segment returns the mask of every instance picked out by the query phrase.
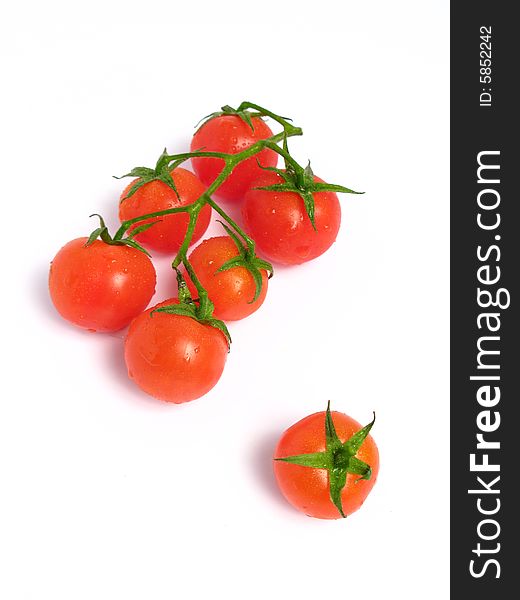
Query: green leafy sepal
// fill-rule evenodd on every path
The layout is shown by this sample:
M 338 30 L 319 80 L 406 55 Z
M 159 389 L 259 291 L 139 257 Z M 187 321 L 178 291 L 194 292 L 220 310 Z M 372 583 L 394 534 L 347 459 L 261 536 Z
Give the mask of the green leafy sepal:
M 166 147 L 158 159 L 155 168 L 143 167 L 135 167 L 128 173 L 121 176 L 114 176 L 115 179 L 121 179 L 127 177 L 133 177 L 137 179 L 131 187 L 125 197 L 121 198 L 121 202 L 129 198 L 145 185 L 153 181 L 161 181 L 170 187 L 175 193 L 180 202 L 181 200 L 173 178 L 171 173 L 182 161 L 178 161 L 178 163 L 171 164 L 171 157 L 168 155 Z
M 258 298 L 261 292 L 262 286 L 262 277 L 261 270 L 266 270 L 270 279 L 274 273 L 273 267 L 270 263 L 256 256 L 254 247 L 245 247 L 235 232 L 223 222 L 219 221 L 235 244 L 239 252 L 238 256 L 232 258 L 224 263 L 216 272 L 222 272 L 237 267 L 245 267 L 251 274 L 255 284 L 255 293 L 253 298 L 249 303 L 255 302 Z
M 277 173 L 283 181 L 281 183 L 272 185 L 255 187 L 254 189 L 270 191 L 291 192 L 298 194 L 303 200 L 306 212 L 311 222 L 313 228 L 316 230 L 315 219 L 315 205 L 314 194 L 318 192 L 332 192 L 356 194 L 363 194 L 363 192 L 358 192 L 340 185 L 321 182 L 316 182 L 314 174 L 311 168 L 310 160 L 305 168 L 298 164 L 290 154 L 288 148 L 287 138 L 285 135 L 282 148 L 275 144 L 266 144 L 272 149 L 278 153 L 284 158 L 285 164 L 284 170 L 273 167 L 264 167 L 257 161 L 259 168 Z
M 156 312 L 179 315 L 189 317 L 199 322 L 213 327 L 221 331 L 224 335 L 228 344 L 228 351 L 232 340 L 228 328 L 224 322 L 213 317 L 214 304 L 206 297 L 203 301 L 195 302 L 190 293 L 184 277 L 180 270 L 175 267 L 178 287 L 178 297 L 179 303 L 163 306 L 153 310 L 151 316 Z
M 102 216 L 96 213 L 89 216 L 92 217 L 97 216 L 100 222 L 100 226 L 91 232 L 85 244 L 85 248 L 89 246 L 98 238 L 105 243 L 112 245 L 126 245 L 142 252 L 149 257 L 151 256 L 148 251 L 139 244 L 134 238 L 138 234 L 148 229 L 160 221 L 149 222 L 135 228 L 128 233 L 126 237 L 120 237 L 116 235 L 112 237 L 110 234 Z

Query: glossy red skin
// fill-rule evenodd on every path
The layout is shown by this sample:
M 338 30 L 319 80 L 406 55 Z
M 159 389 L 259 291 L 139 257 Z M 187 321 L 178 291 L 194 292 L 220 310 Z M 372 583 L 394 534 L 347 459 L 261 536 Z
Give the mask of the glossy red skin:
M 330 498 L 328 471 L 273 460 L 274 472 L 279 488 L 287 500 L 298 510 L 310 516 L 323 519 L 337 519 L 342 517 Z M 282 434 L 274 453 L 275 458 L 325 451 L 326 447 L 325 430 L 325 412 L 319 412 L 306 417 L 292 426 Z M 379 469 L 379 458 L 378 449 L 370 434 L 365 440 L 356 456 L 371 466 L 372 470 L 371 480 L 356 481 L 360 476 L 349 474 L 341 495 L 344 514 L 349 515 L 359 509 L 375 484 Z M 340 441 L 344 442 L 363 427 L 359 423 L 344 413 L 332 412 L 333 422 Z
M 223 115 L 211 119 L 201 126 L 194 136 L 191 143 L 191 151 L 202 150 L 235 154 L 244 150 L 260 140 L 269 138 L 274 134 L 269 127 L 260 117 L 252 118 L 254 132 L 240 117 L 233 115 Z M 264 171 L 258 166 L 258 162 L 265 167 L 274 167 L 277 163 L 278 156 L 272 149 L 263 149 L 262 151 L 238 164 L 228 178 L 216 191 L 216 195 L 226 200 L 233 201 L 240 201 L 255 179 L 259 177 Z M 224 167 L 224 160 L 215 158 L 193 158 L 192 163 L 195 172 L 203 183 L 208 186 L 215 180 Z
M 164 183 L 158 180 L 152 181 L 142 186 L 129 198 L 124 199 L 138 179 L 132 181 L 125 189 L 121 195 L 119 209 L 119 217 L 121 221 L 132 219 L 142 215 L 191 204 L 197 200 L 205 191 L 205 187 L 197 177 L 188 170 L 178 167 L 171 174 L 180 197 L 180 202 L 174 190 Z M 136 236 L 135 239 L 149 248 L 160 252 L 169 253 L 176 252 L 184 240 L 189 221 L 189 216 L 186 212 L 154 218 L 141 222 L 136 226 L 153 221 L 160 221 L 152 227 Z M 200 212 L 191 242 L 195 243 L 203 236 L 209 225 L 211 217 L 211 209 L 210 205 L 205 205 Z
M 267 294 L 268 280 L 267 273 L 262 269 L 262 289 L 258 298 L 253 302 L 256 289 L 252 274 L 244 267 L 236 267 L 219 273 L 215 272 L 226 262 L 239 254 L 237 247 L 233 240 L 227 236 L 210 238 L 205 240 L 193 250 L 189 257 L 191 263 L 201 283 L 208 293 L 209 297 L 214 304 L 214 316 L 219 319 L 227 321 L 239 320 L 248 316 L 257 310 L 263 303 Z M 188 286 L 193 297 L 197 297 L 197 291 L 190 278 L 186 276 Z
M 323 254 L 336 240 L 341 221 L 341 207 L 336 194 L 332 192 L 319 192 L 314 194 L 316 232 L 313 228 L 305 209 L 303 199 L 296 192 L 282 192 L 251 189 L 246 193 L 242 210 L 242 214 L 246 231 L 254 239 L 261 254 L 273 262 L 290 265 L 307 262 Z M 253 187 L 262 187 L 283 183 L 282 176 L 273 172 L 264 172 L 262 176 L 253 183 Z M 320 178 L 315 177 L 313 181 L 324 182 Z
M 59 251 L 51 263 L 49 277 L 49 289 L 52 301 L 57 310 L 63 318 L 78 326 L 92 331 L 105 332 L 116 331 L 125 327 L 130 321 L 147 307 L 155 291 L 156 275 L 152 262 L 143 252 L 126 246 L 109 245 L 100 240 L 96 240 L 86 248 L 87 237 L 82 237 L 69 242 Z
M 165 402 L 182 403 L 201 397 L 212 389 L 221 377 L 228 354 L 228 344 L 222 332 L 214 327 L 203 324 L 189 317 L 162 313 L 149 314 L 154 308 L 179 302 L 176 299 L 171 299 L 157 305 L 141 314 L 131 323 L 125 343 L 125 359 L 129 376 L 142 390 L 154 397 Z

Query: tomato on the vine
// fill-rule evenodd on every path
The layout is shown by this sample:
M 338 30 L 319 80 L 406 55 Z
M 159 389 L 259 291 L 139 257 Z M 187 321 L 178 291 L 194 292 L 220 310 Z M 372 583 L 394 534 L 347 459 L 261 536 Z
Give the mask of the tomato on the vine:
M 379 456 L 377 447 L 369 432 L 375 420 L 363 428 L 359 423 L 346 414 L 330 411 L 329 406 L 326 411 L 315 413 L 299 421 L 284 432 L 279 441 L 274 454 L 274 471 L 279 488 L 287 500 L 298 510 L 310 516 L 325 519 L 337 519 L 348 515 L 359 509 L 375 484 L 379 469 Z
M 133 186 L 139 183 L 139 179 L 132 181 L 125 189 L 121 195 L 119 210 L 119 217 L 121 221 L 129 220 L 143 215 L 192 204 L 205 192 L 205 187 L 197 177 L 188 170 L 178 167 L 170 172 L 177 192 L 165 182 L 157 179 L 145 183 L 127 198 Z M 165 253 L 178 251 L 185 237 L 189 221 L 189 215 L 185 213 L 178 213 L 141 221 L 138 225 L 156 221 L 152 227 L 136 235 L 135 239 L 150 248 Z M 203 236 L 209 225 L 211 217 L 211 207 L 206 204 L 200 211 L 192 238 L 191 243 L 195 243 Z
M 235 242 L 227 236 L 206 239 L 190 253 L 189 260 L 200 282 L 207 292 L 210 299 L 214 305 L 214 316 L 225 321 L 237 320 L 245 318 L 257 310 L 263 303 L 267 294 L 268 278 L 266 269 L 258 269 L 261 277 L 261 289 L 257 290 L 256 283 L 250 270 L 243 264 L 238 264 L 228 269 L 219 271 L 228 261 L 235 260 L 239 257 L 239 251 Z M 197 296 L 197 290 L 187 274 L 186 281 L 193 298 Z
M 260 140 L 269 138 L 274 134 L 261 117 L 251 117 L 252 127 L 238 115 L 223 114 L 211 118 L 202 125 L 194 135 L 191 144 L 191 152 L 199 150 L 236 154 L 244 150 Z M 253 181 L 259 177 L 263 172 L 259 164 L 263 167 L 276 167 L 278 155 L 272 149 L 264 148 L 256 155 L 248 158 L 236 166 L 230 175 L 216 191 L 216 195 L 226 200 L 235 201 L 241 200 Z M 209 186 L 217 177 L 224 167 L 224 160 L 219 158 L 199 157 L 192 159 L 194 171 L 205 185 Z
M 255 189 L 274 185 L 284 185 L 284 180 L 278 172 L 265 172 L 253 183 L 252 188 L 246 193 L 242 210 L 244 225 L 248 234 L 255 240 L 258 250 L 268 259 L 281 264 L 298 264 L 309 261 L 323 254 L 335 241 L 339 230 L 341 219 L 341 207 L 336 193 L 331 191 L 321 191 L 313 193 L 315 229 L 306 210 L 303 198 L 298 193 L 291 191 Z M 319 177 L 313 177 L 314 182 L 324 183 Z
M 87 245 L 88 238 L 82 237 L 71 241 L 61 248 L 51 263 L 49 277 L 49 290 L 53 304 L 62 317 L 74 324 L 86 329 L 103 332 L 116 331 L 126 326 L 132 319 L 146 308 L 155 292 L 156 274 L 152 262 L 141 250 L 124 245 L 112 245 L 98 239 Z
M 143 391 L 160 400 L 175 403 L 187 402 L 203 396 L 213 388 L 222 375 L 228 352 L 228 343 L 222 331 L 208 324 L 200 322 L 188 316 L 158 312 L 154 312 L 157 308 L 178 303 L 178 299 L 170 299 L 147 310 L 132 321 L 125 342 L 125 359 L 129 376 Z

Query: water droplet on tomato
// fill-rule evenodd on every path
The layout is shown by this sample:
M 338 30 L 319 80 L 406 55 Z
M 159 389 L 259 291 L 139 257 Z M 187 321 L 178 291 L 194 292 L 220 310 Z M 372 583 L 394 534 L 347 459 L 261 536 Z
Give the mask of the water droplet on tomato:
M 306 245 L 307 246 L 300 246 L 295 249 L 296 254 L 301 258 L 305 258 L 309 255 L 310 251 L 310 246 Z

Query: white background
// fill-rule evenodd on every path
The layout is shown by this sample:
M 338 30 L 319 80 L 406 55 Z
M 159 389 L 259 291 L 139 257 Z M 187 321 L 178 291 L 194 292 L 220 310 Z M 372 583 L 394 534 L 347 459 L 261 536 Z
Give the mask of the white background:
M 2 223 L 2 396 L 0 412 L 0 596 L 6 600 L 271 598 L 364 598 L 435 599 L 448 597 L 448 1 L 220 2 L 179 3 L 25 3 L 2 17 L 1 205 Z M 291 145 L 301 162 L 309 158 L 320 177 L 367 192 L 363 197 L 342 196 L 343 224 L 336 245 L 323 257 L 301 267 L 278 269 L 262 311 L 231 327 L 234 344 L 221 382 L 204 398 L 182 406 L 163 404 L 143 395 L 126 377 L 122 353 L 124 332 L 106 336 L 84 333 L 61 321 L 50 304 L 46 284 L 49 262 L 62 244 L 95 228 L 88 215 L 99 211 L 115 226 L 117 198 L 124 184 L 111 178 L 137 165 L 152 165 L 165 145 L 171 152 L 187 148 L 197 120 L 225 104 L 236 105 L 246 98 L 293 118 L 306 134 Z M 365 424 L 377 412 L 373 434 L 381 453 L 380 479 L 362 509 L 344 521 L 316 521 L 295 511 L 278 493 L 271 472 L 271 452 L 281 432 L 304 415 L 324 409 L 327 401 Z M 157 301 L 175 293 L 167 257 L 159 260 Z

